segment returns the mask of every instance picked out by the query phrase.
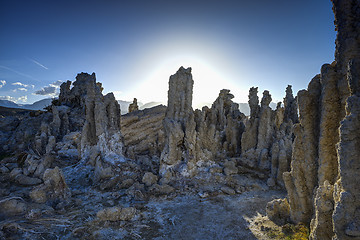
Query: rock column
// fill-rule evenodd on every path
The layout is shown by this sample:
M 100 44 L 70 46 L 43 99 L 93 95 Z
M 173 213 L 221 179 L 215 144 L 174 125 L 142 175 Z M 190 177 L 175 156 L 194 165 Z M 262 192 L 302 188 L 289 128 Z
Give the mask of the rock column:
M 111 161 L 116 160 L 121 160 L 123 155 L 122 149 L 123 145 L 122 140 L 122 136 L 120 130 L 120 107 L 112 93 L 103 96 L 101 92 L 102 90 L 101 85 L 96 83 L 95 74 L 90 75 L 86 73 L 81 73 L 75 78 L 77 79 L 71 92 L 80 93 L 86 93 L 74 98 L 85 104 L 85 122 L 82 130 L 81 139 L 81 152 L 83 157 L 90 156 L 92 152 L 97 151 L 103 159 L 107 159 Z M 81 86 L 78 81 L 83 83 Z
M 169 169 L 176 169 L 176 172 L 180 172 L 184 176 L 190 176 L 192 167 L 191 164 L 196 158 L 195 153 L 195 145 L 196 139 L 194 115 L 192 107 L 193 79 L 192 80 L 191 68 L 186 68 L 181 67 L 174 75 L 170 76 L 169 82 L 168 101 L 167 109 L 164 121 L 163 121 L 165 132 L 165 145 L 160 158 L 160 174 L 165 175 Z

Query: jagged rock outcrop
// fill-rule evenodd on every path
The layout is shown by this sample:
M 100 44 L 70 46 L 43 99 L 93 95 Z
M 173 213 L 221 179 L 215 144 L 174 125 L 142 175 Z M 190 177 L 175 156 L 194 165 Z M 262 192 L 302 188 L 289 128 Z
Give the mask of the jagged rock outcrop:
M 171 176 L 173 172 L 181 173 L 184 176 L 194 175 L 199 167 L 210 166 L 214 161 L 221 160 L 227 157 L 235 157 L 241 155 L 241 137 L 244 127 L 243 122 L 246 116 L 240 112 L 238 105 L 231 100 L 235 97 L 226 89 L 221 90 L 218 97 L 213 103 L 211 108 L 205 107 L 201 110 L 193 111 L 191 107 L 192 95 L 192 86 L 193 82 L 190 69 L 180 68 L 176 74 L 170 77 L 168 107 L 160 106 L 130 113 L 122 116 L 122 133 L 124 134 L 125 150 L 126 156 L 134 159 L 141 158 L 145 156 L 152 158 L 159 156 L 161 152 L 160 171 L 163 175 L 169 167 L 176 170 L 166 173 Z M 228 172 L 238 172 L 233 169 L 230 171 L 228 167 Z
M 181 67 L 174 75 L 170 76 L 169 82 L 168 101 L 165 119 L 163 120 L 165 136 L 165 143 L 164 148 L 161 154 L 160 163 L 160 174 L 163 175 L 170 169 L 178 168 L 178 172 L 180 172 L 185 176 L 189 176 L 194 166 L 192 166 L 196 158 L 195 146 L 196 140 L 194 113 L 192 108 L 193 78 L 192 80 L 191 68 L 186 69 Z
M 242 153 L 239 159 L 240 164 L 263 172 L 267 176 L 269 174 L 268 185 L 272 187 L 276 185 L 284 187 L 282 173 L 289 170 L 292 152 L 293 132 L 293 121 L 297 121 L 297 109 L 290 85 L 286 88 L 286 96 L 284 102 L 285 107 L 281 107 L 279 102 L 275 111 L 270 108 L 271 96 L 268 91 L 264 91 L 260 106 L 258 105 L 259 101 L 257 95 L 257 88 L 251 88 L 249 92 L 249 105 L 251 109 L 250 118 L 245 121 L 245 132 L 243 133 L 241 141 Z
M 266 89 L 263 93 L 263 97 L 262 97 L 260 110 L 259 117 L 260 115 L 259 121 L 258 136 L 256 149 L 268 149 L 272 143 L 274 130 L 273 125 L 274 121 L 272 108 L 268 107 L 272 100 L 271 96 L 267 90 Z M 266 165 L 262 166 L 265 169 L 269 168 L 268 164 L 264 163 Z
M 293 96 L 291 86 L 289 85 L 286 90 L 286 95 L 284 99 L 284 107 L 281 107 L 281 102 L 279 102 L 275 111 L 275 134 L 273 142 L 271 148 L 271 170 L 270 177 L 267 182 L 269 186 L 275 186 L 276 184 L 284 188 L 283 173 L 290 170 L 290 166 L 292 154 L 293 134 L 293 127 L 294 121 L 298 121 L 297 109 L 296 100 Z
M 249 120 L 245 123 L 245 130 L 242 136 L 241 144 L 242 148 L 242 153 L 244 153 L 249 150 L 255 148 L 257 145 L 258 128 L 259 120 L 258 116 L 259 110 L 259 100 L 257 95 L 258 91 L 258 88 L 252 87 L 249 91 L 249 96 L 248 94 L 249 99 L 248 103 L 250 108 L 250 116 Z
M 133 103 L 129 104 L 128 111 L 128 113 L 130 113 L 134 111 L 138 111 L 139 109 L 138 105 L 137 104 L 137 98 L 134 98 L 133 101 Z
M 340 107 L 339 94 L 336 82 L 336 77 L 333 66 L 329 65 L 324 65 L 321 70 L 321 74 L 313 78 L 308 87 L 307 91 L 303 90 L 298 93 L 298 101 L 300 116 L 300 122 L 295 128 L 295 141 L 293 149 L 293 154 L 291 172 L 284 174 L 284 181 L 289 194 L 290 211 L 292 221 L 299 222 L 309 223 L 314 212 L 313 202 L 315 197 L 313 194 L 315 187 L 323 184 L 325 180 L 333 184 L 337 174 L 337 165 L 336 144 L 338 141 L 339 112 Z
M 75 96 L 76 102 L 84 103 L 85 111 L 85 122 L 82 129 L 81 140 L 81 152 L 82 156 L 89 156 L 92 147 L 95 147 L 100 153 L 103 158 L 108 158 L 117 159 L 121 158 L 123 154 L 122 151 L 123 144 L 122 143 L 122 136 L 120 130 L 120 108 L 118 103 L 112 93 L 103 96 L 101 92 L 102 90 L 101 84 L 96 82 L 95 74 L 90 75 L 86 73 L 81 73 L 76 78 L 73 89 L 71 89 L 71 92 L 80 93 L 80 96 Z M 70 95 L 73 99 L 74 97 Z
M 333 221 L 334 225 L 335 239 L 360 239 L 360 182 L 358 177 L 360 166 L 359 160 L 360 152 L 360 87 L 360 58 L 356 58 L 349 61 L 348 70 L 348 78 L 351 95 L 347 100 L 346 109 L 346 117 L 341 121 L 340 130 L 340 141 L 337 146 L 339 170 L 339 178 L 334 187 L 334 192 L 335 210 L 333 214 Z
M 249 104 L 251 111 L 250 118 L 245 123 L 245 131 L 242 136 L 241 144 L 242 148 L 242 152 L 241 161 L 245 164 L 251 167 L 257 168 L 263 170 L 270 170 L 270 165 L 269 154 L 270 148 L 274 135 L 274 115 L 273 111 L 269 106 L 271 100 L 271 96 L 266 89 L 263 93 L 263 97 L 261 101 L 261 106 L 258 105 L 257 88 L 251 88 L 249 92 Z
M 160 165 L 160 171 L 163 176 L 167 168 L 176 168 L 175 172 L 179 172 L 184 176 L 192 176 L 196 173 L 198 168 L 209 166 L 217 161 L 229 157 L 235 157 L 241 155 L 241 137 L 244 127 L 243 122 L 245 115 L 240 112 L 238 105 L 231 100 L 235 97 L 226 89 L 221 90 L 218 97 L 213 103 L 211 108 L 205 107 L 201 110 L 193 111 L 191 107 L 193 82 L 191 74 L 191 69 L 185 69 L 181 67 L 178 72 L 170 77 L 169 86 L 168 105 L 164 121 L 165 139 L 165 144 L 164 149 L 161 155 Z
M 295 99 L 293 95 L 292 86 L 290 85 L 288 85 L 286 89 L 286 95 L 283 102 L 284 104 L 284 121 L 286 122 L 290 120 L 291 120 L 293 124 L 298 123 L 298 116 L 297 109 L 298 111 L 297 102 L 296 96 Z
M 284 180 L 288 193 L 291 221 L 296 222 L 310 223 L 311 230 L 310 239 L 360 239 L 360 218 L 358 213 L 360 208 L 360 184 L 357 180 L 359 169 L 357 163 L 360 155 L 359 148 L 360 125 L 359 116 L 359 80 L 360 66 L 359 62 L 360 48 L 360 33 L 359 29 L 360 17 L 360 2 L 356 0 L 347 1 L 343 0 L 333 0 L 336 26 L 338 31 L 336 42 L 335 63 L 322 65 L 321 74 L 313 78 L 309 85 L 307 90 L 303 90 L 298 93 L 298 103 L 300 115 L 300 121 L 294 128 L 295 139 L 290 172 L 284 173 Z
M 318 187 L 316 191 L 314 202 L 315 206 L 317 206 L 315 209 L 315 213 L 310 225 L 312 230 L 310 236 L 311 239 L 319 239 L 317 240 L 326 239 L 332 239 L 333 233 L 333 226 L 332 217 L 334 206 L 333 194 L 334 190 L 334 186 L 332 185 L 326 180 L 323 185 Z
M 315 76 L 308 85 L 308 89 L 299 91 L 298 96 L 299 118 L 300 122 L 294 126 L 294 131 L 295 139 L 293 145 L 293 149 L 291 165 L 291 172 L 284 173 L 283 177 L 288 194 L 292 222 L 309 222 L 313 213 L 312 202 L 312 197 L 313 191 L 317 184 L 317 169 L 319 126 L 320 119 L 319 110 L 320 108 L 318 99 L 319 99 L 321 93 L 320 76 Z
M 346 113 L 345 110 L 346 100 L 350 93 L 349 91 L 347 75 L 349 61 L 355 58 L 358 58 L 360 54 L 359 41 L 359 2 L 356 0 L 332 0 L 333 4 L 333 9 L 335 17 L 335 25 L 337 32 L 337 36 L 335 42 L 336 45 L 335 52 L 336 70 L 338 74 L 338 84 L 339 94 L 341 105 L 341 116 L 344 117 Z
M 46 107 L 46 111 L 41 114 L 24 117 L 15 131 L 12 138 L 9 139 L 7 145 L 10 151 L 20 151 L 21 160 L 20 165 L 21 171 L 16 179 L 17 183 L 27 185 L 39 182 L 47 168 L 60 167 L 77 162 L 82 158 L 91 158 L 90 163 L 97 166 L 102 166 L 107 164 L 100 161 L 107 161 L 111 162 L 123 159 L 123 152 L 122 148 L 123 144 L 120 129 L 120 108 L 112 93 L 103 96 L 101 84 L 96 82 L 95 74 L 80 73 L 73 84 L 69 81 L 63 83 L 60 88 L 61 91 L 58 99 L 53 100 L 52 105 Z
M 213 103 L 211 108 L 203 107 L 202 111 L 198 110 L 195 111 L 196 131 L 197 133 L 196 142 L 197 162 L 209 162 L 228 157 L 235 157 L 241 155 L 241 137 L 244 129 L 243 120 L 245 119 L 245 115 L 240 112 L 238 104 L 235 103 L 231 100 L 235 97 L 230 92 L 230 90 L 224 89 L 220 91 L 218 98 Z
M 339 140 L 339 136 L 338 129 L 340 124 L 340 120 L 344 117 L 340 115 L 340 100 L 338 87 L 337 83 L 338 77 L 334 67 L 328 64 L 322 65 L 320 82 L 322 87 L 320 100 L 321 102 L 321 108 L 319 144 L 319 156 L 318 183 L 320 185 L 327 180 L 330 184 L 334 184 L 338 173 L 337 162 L 336 144 Z
M 360 239 L 360 194 L 358 174 L 359 174 L 360 138 L 360 88 L 359 90 L 360 79 L 360 2 L 355 0 L 348 1 L 340 0 L 333 0 L 333 8 L 335 15 L 335 22 L 338 32 L 336 42 L 336 50 L 335 55 L 337 72 L 340 74 L 339 87 L 342 114 L 346 114 L 345 118 L 341 121 L 339 131 L 339 142 L 337 146 L 339 178 L 334 186 L 334 196 L 335 208 L 333 213 L 334 239 Z

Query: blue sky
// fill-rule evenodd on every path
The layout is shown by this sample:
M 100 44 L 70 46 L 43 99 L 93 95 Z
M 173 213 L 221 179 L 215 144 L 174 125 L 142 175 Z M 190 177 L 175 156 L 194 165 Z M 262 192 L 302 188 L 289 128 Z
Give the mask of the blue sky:
M 166 0 L 142 1 L 138 0 L 126 1 L 75 1 L 0 0 L 0 7 L 0 99 L 9 99 L 22 103 L 30 103 L 52 95 L 43 94 L 58 92 L 58 86 L 61 81 L 74 80 L 77 73 L 82 72 L 96 73 L 98 81 L 102 82 L 106 92 L 114 92 L 117 99 L 130 100 L 136 96 L 141 102 L 158 101 L 166 102 L 169 76 L 181 66 L 193 68 L 194 88 L 194 105 L 214 101 L 221 88 L 228 88 L 234 93 L 236 102 L 246 102 L 248 89 L 253 86 L 259 86 L 259 98 L 263 90 L 268 89 L 276 102 L 282 99 L 287 85 L 291 84 L 295 93 L 299 90 L 305 88 L 313 76 L 318 73 L 322 64 L 334 61 L 335 38 L 336 34 L 333 24 L 334 19 L 330 0 L 287 0 L 221 1 L 217 0 L 199 1 L 172 1 Z

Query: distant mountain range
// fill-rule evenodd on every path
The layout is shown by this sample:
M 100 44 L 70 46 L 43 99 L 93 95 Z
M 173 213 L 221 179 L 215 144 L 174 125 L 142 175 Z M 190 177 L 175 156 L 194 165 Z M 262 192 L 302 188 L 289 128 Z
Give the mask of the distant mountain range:
M 31 104 L 18 104 L 14 102 L 7 100 L 0 100 L 0 105 L 1 107 L 14 108 L 24 109 L 33 110 L 42 110 L 46 107 L 50 105 L 51 105 L 53 99 L 51 98 L 47 98 L 38 101 Z M 120 100 L 118 100 L 121 109 L 121 113 L 124 114 L 128 113 L 128 110 L 129 104 L 133 102 L 131 102 Z M 139 109 L 142 110 L 146 108 L 149 108 L 162 104 L 161 102 L 151 102 L 144 104 L 140 102 L 138 102 Z
M 47 98 L 38 101 L 31 104 L 18 104 L 14 102 L 6 100 L 0 100 L 0 106 L 5 107 L 12 108 L 16 108 L 32 110 L 44 110 L 42 109 L 50 105 L 53 99 L 51 98 Z
M 124 101 L 122 100 L 118 100 L 119 106 L 120 104 L 121 114 L 125 114 L 128 113 L 128 109 L 129 105 L 133 102 Z M 144 103 L 138 102 L 139 109 L 142 110 L 146 108 L 150 108 L 155 106 L 163 104 L 160 102 L 151 102 L 143 104 Z
M 47 106 L 51 105 L 51 103 L 53 99 L 51 98 L 48 98 L 35 102 L 32 104 L 18 104 L 11 101 L 5 100 L 0 100 L 0 106 L 5 107 L 12 108 L 16 108 L 34 110 L 42 110 Z M 128 109 L 129 105 L 133 102 L 118 100 L 119 106 L 120 104 L 121 114 L 124 114 L 128 113 Z M 164 103 L 158 102 L 151 102 L 144 104 L 140 102 L 138 102 L 139 109 L 142 110 L 146 108 L 150 108 L 159 105 Z M 248 103 L 239 103 L 239 110 L 246 115 L 250 115 L 250 109 L 248 105 Z M 272 109 L 276 109 L 276 103 L 272 102 L 271 101 L 270 106 Z M 211 104 L 203 104 L 206 105 L 211 106 Z

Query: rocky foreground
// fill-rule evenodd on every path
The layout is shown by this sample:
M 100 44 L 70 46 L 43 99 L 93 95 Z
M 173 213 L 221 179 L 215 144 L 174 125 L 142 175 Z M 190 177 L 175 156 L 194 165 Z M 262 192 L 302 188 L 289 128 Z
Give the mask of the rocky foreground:
M 140 172 L 135 170 L 138 164 L 130 162 L 125 162 L 113 168 L 124 169 L 121 173 L 112 178 L 97 182 L 93 182 L 90 175 L 94 174 L 92 167 L 83 162 L 65 167 L 60 171 L 58 167 L 51 171 L 51 178 L 45 177 L 44 183 L 36 187 L 15 185 L 14 183 L 2 184 L 7 190 L 3 190 L 0 204 L 2 211 L 1 226 L 3 239 L 204 239 L 236 239 L 240 238 L 255 239 L 259 236 L 268 236 L 254 223 L 263 221 L 266 203 L 276 197 L 283 197 L 285 193 L 281 191 L 270 190 L 263 181 L 244 175 L 229 178 L 220 173 L 209 182 L 208 176 L 201 178 L 166 184 L 161 184 L 153 173 L 147 172 L 139 180 Z M 10 178 L 10 173 L 2 175 Z
M 300 90 L 295 98 L 289 85 L 286 90 L 283 103 L 279 102 L 275 111 L 270 108 L 271 94 L 265 90 L 260 101 L 256 86 L 249 90 L 250 117 L 241 113 L 229 90 L 223 89 L 210 108 L 192 109 L 193 80 L 190 68 L 180 68 L 169 80 L 168 104 L 138 111 L 136 98 L 129 108 L 129 113 L 121 116 L 120 107 L 113 94 L 102 95 L 102 84 L 96 81 L 95 74 L 79 73 L 74 82 L 69 81 L 62 83 L 59 97 L 43 111 L 29 111 L 1 108 L 0 128 L 0 238 L 5 239 L 307 239 L 360 239 L 360 186 L 358 177 L 360 164 L 360 2 L 356 0 L 333 0 L 337 32 L 335 62 L 321 66 L 321 73 L 313 78 L 306 90 Z

